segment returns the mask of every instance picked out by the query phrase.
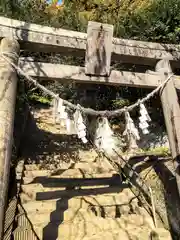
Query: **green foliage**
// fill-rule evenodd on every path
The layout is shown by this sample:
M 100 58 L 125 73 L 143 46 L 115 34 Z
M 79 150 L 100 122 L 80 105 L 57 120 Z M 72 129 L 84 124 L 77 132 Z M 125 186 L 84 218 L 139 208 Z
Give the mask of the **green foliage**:
M 170 155 L 170 151 L 169 148 L 165 147 L 157 147 L 155 148 L 142 149 L 138 149 L 139 154 L 140 153 L 144 153 L 149 154 L 147 153 L 157 155 L 168 156 Z
M 116 100 L 112 100 L 112 107 L 116 109 L 117 108 L 121 108 L 130 104 L 128 99 L 116 99 L 118 100 L 114 99 Z
M 125 0 L 118 1 L 116 0 L 91 0 L 87 1 L 81 0 L 65 0 L 63 7 L 57 8 L 53 5 L 48 5 L 45 0 L 0 0 L 0 14 L 6 16 L 29 22 L 80 31 L 86 31 L 88 20 L 105 22 L 114 25 L 114 36 L 134 39 L 160 42 L 179 43 L 180 39 L 180 0 L 133 0 L 135 1 Z M 103 109 L 107 108 L 112 109 L 122 107 L 133 102 L 138 98 L 143 97 L 147 92 L 140 89 L 118 89 L 114 87 L 98 86 L 97 85 L 93 88 L 93 100 L 82 102 L 86 106 L 94 107 L 98 109 Z M 72 83 L 68 84 L 51 84 L 53 83 L 47 85 L 51 90 L 55 90 L 64 98 L 77 103 L 79 100 L 79 93 L 89 86 L 86 85 L 81 87 Z M 41 60 L 45 59 L 49 61 L 55 61 L 55 57 L 58 62 L 68 64 L 84 65 L 84 59 L 70 57 L 54 56 L 45 55 L 40 54 Z M 50 99 L 45 96 L 42 96 L 42 93 L 36 90 L 28 92 L 26 97 L 48 104 Z M 152 111 L 154 116 L 161 113 L 158 101 L 150 103 L 150 107 L 155 105 L 157 109 Z M 119 92 L 121 99 L 116 99 L 116 92 Z M 122 64 L 119 64 L 121 69 L 123 68 Z M 129 67 L 127 69 L 131 71 L 133 69 Z
M 126 22 L 124 25 L 124 32 L 127 37 L 145 40 L 161 42 L 165 42 L 178 43 L 179 39 L 179 34 L 180 16 L 179 12 L 180 4 L 180 0 L 157 0 L 146 10 L 141 9 L 137 11 L 130 15 L 126 15 Z
M 41 24 L 45 24 L 50 26 L 59 27 L 81 31 L 86 31 L 87 24 L 88 20 L 100 21 L 114 25 L 114 32 L 115 36 L 120 37 L 154 41 L 178 43 L 180 39 L 180 15 L 179 11 L 180 7 L 180 0 L 137 0 L 133 1 L 127 0 L 118 1 L 112 0 L 113 1 L 103 0 L 92 0 L 88 1 L 80 0 L 66 0 L 62 8 L 55 8 L 54 5 L 48 5 L 45 0 L 0 0 L 0 14 L 15 18 L 29 22 L 33 22 Z
M 30 94 L 29 99 L 29 100 L 37 102 L 44 104 L 50 104 L 51 103 L 51 99 L 50 99 L 47 97 L 41 96 L 40 94 L 33 92 L 35 93 Z

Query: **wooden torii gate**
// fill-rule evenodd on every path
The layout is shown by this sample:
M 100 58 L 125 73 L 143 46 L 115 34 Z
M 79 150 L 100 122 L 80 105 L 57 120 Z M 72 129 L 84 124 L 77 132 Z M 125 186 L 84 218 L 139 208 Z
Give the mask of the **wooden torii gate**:
M 165 81 L 174 68 L 180 68 L 180 53 L 179 46 L 129 40 L 113 38 L 113 26 L 111 25 L 94 22 L 89 22 L 87 33 L 82 33 L 61 29 L 57 29 L 23 22 L 2 17 L 0 17 L 0 39 L 5 38 L 0 47 L 1 52 L 5 51 L 10 53 L 14 52 L 18 55 L 19 52 L 17 40 L 20 45 L 20 49 L 24 50 L 47 52 L 51 52 L 81 56 L 85 56 L 85 67 L 74 66 L 37 62 L 29 58 L 19 58 L 19 67 L 29 75 L 42 80 L 70 80 L 82 83 L 107 84 L 108 85 L 125 86 L 145 88 L 154 88 Z M 4 216 L 4 210 L 7 181 L 8 181 L 9 166 L 11 154 L 12 127 L 14 112 L 14 105 L 16 90 L 16 77 L 14 72 L 10 66 L 0 57 L 0 85 L 3 90 L 8 79 L 12 79 L 14 82 L 10 84 L 4 100 L 0 102 L 0 119 L 4 111 L 8 111 L 8 118 L 1 122 L 1 128 L 6 128 L 6 138 L 0 138 L 0 146 L 2 150 L 0 162 L 0 213 L 0 235 L 2 231 L 1 221 Z M 180 116 L 180 110 L 177 93 L 176 89 L 180 89 L 180 77 L 173 75 L 172 80 L 169 81 L 160 92 L 160 96 L 172 155 L 174 163 L 176 179 L 179 193 L 180 196 L 180 124 L 178 124 Z M 111 60 L 121 61 L 123 63 L 131 63 L 155 67 L 155 71 L 143 73 L 111 70 L 110 66 Z M 8 58 L 13 62 L 17 62 L 17 58 Z M 11 99 L 11 101 L 6 100 Z

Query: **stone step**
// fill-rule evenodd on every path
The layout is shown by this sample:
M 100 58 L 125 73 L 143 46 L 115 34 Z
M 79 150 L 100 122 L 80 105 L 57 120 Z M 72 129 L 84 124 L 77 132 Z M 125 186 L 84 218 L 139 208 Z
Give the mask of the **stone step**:
M 100 217 L 104 219 L 118 219 L 127 221 L 132 224 L 139 225 L 139 224 L 148 226 L 150 229 L 154 227 L 154 224 L 152 218 L 146 214 L 146 216 L 141 215 L 136 213 L 132 214 L 128 213 L 116 216 L 116 210 L 115 208 L 107 211 L 107 208 L 101 212 L 96 211 L 95 215 L 94 213 L 91 209 L 79 208 L 75 208 L 62 209 L 58 208 L 51 212 L 46 211 L 42 212 L 37 211 L 36 214 L 38 216 L 36 219 L 34 212 L 30 212 L 25 215 L 20 215 L 18 218 L 18 226 L 24 227 L 24 226 L 28 227 L 31 225 L 36 226 L 34 225 L 47 224 L 53 222 L 61 224 L 61 223 L 66 222 L 72 221 L 74 218 L 78 218 L 81 222 L 85 217 L 88 218 Z M 133 223 L 138 219 L 138 224 Z M 26 221 L 25 219 L 26 216 Z
M 31 197 L 30 197 L 26 194 L 22 192 L 19 194 L 19 195 L 22 203 L 24 203 L 22 204 L 32 201 Z
M 107 165 L 107 159 L 104 158 L 106 157 L 99 157 L 96 151 L 89 149 L 91 150 L 79 150 L 78 152 L 78 145 L 77 147 L 76 156 L 76 161 L 87 163 L 92 163 L 99 160 L 103 162 L 104 161 L 105 161 Z M 69 166 L 71 165 L 67 162 L 63 162 L 62 156 L 57 154 L 54 157 L 53 162 L 52 159 L 47 159 L 45 154 L 45 159 L 41 159 L 40 161 L 41 165 L 43 165 L 49 163 L 54 163 L 54 162 L 65 166 Z M 60 148 L 60 144 L 61 143 L 52 141 L 55 145 L 59 145 L 59 149 Z M 34 161 L 32 158 L 31 163 L 35 164 L 36 162 L 35 158 Z M 45 142 L 46 146 L 49 142 L 51 140 L 47 140 L 48 142 Z M 68 143 L 65 144 L 69 145 Z M 43 156 L 43 154 L 40 155 Z M 76 141 L 75 139 L 74 142 Z M 108 165 L 109 167 L 109 164 Z
M 122 214 L 127 214 L 132 211 L 136 212 L 139 206 L 138 205 L 138 200 L 134 196 L 129 193 L 127 193 L 124 191 L 120 193 L 107 194 L 99 195 L 92 195 L 80 197 L 74 197 L 70 199 L 68 198 L 62 198 L 57 200 L 39 201 L 27 201 L 23 201 L 23 196 L 21 197 L 21 201 L 26 212 L 33 212 L 37 213 L 47 211 L 51 212 L 58 208 L 61 211 L 68 208 L 80 209 L 81 208 L 89 209 L 96 214 L 101 214 L 101 215 L 114 217 L 118 215 L 120 216 Z M 27 194 L 29 194 L 28 191 Z
M 101 173 L 95 173 L 91 172 L 91 168 L 88 173 L 88 171 L 84 171 L 80 169 L 60 169 L 56 170 L 38 170 L 28 171 L 24 171 L 24 176 L 27 177 L 32 178 L 44 176 L 63 177 L 67 177 L 71 178 L 73 177 L 77 178 L 94 177 L 103 177 L 112 176 L 113 172 L 115 175 L 116 172 L 112 170 L 112 171 Z
M 101 173 L 109 171 L 113 171 L 113 170 L 112 166 L 108 165 L 107 162 L 104 161 L 104 163 L 102 160 L 101 164 L 100 164 L 96 162 L 80 162 L 68 164 L 67 163 L 63 164 L 64 163 L 54 164 L 43 163 L 41 164 L 27 164 L 25 165 L 25 169 L 26 171 L 43 170 L 56 170 L 59 168 L 62 170 L 65 164 L 65 166 L 68 166 L 63 170 L 72 169 L 78 169 L 85 170 L 89 172 L 97 172 Z
M 28 227 L 29 227 L 29 223 L 34 226 L 37 225 L 47 225 L 50 223 L 59 223 L 59 225 L 63 222 L 67 222 L 72 220 L 74 217 L 83 216 L 87 216 L 89 213 L 90 217 L 93 217 L 93 215 L 91 211 L 87 211 L 87 209 L 82 209 L 84 208 L 78 209 L 70 208 L 67 210 L 62 211 L 62 209 L 58 209 L 52 212 L 47 212 L 45 208 L 44 210 L 46 211 L 42 212 L 36 212 L 36 216 L 38 217 L 35 217 L 35 213 L 31 212 L 25 214 L 21 214 L 18 218 L 18 226 L 23 227 L 27 226 Z M 26 217 L 26 222 L 25 220 Z
M 105 233 L 111 233 L 113 237 L 113 235 L 119 236 L 118 233 L 121 233 L 120 238 L 115 239 L 136 239 L 141 240 L 150 239 L 150 234 L 152 229 L 145 225 L 142 217 L 137 215 L 125 216 L 119 219 L 106 219 L 99 217 L 93 217 L 89 214 L 85 213 L 87 214 L 80 215 L 82 214 L 77 214 L 67 221 L 63 221 L 61 224 L 58 222 L 53 222 L 45 223 L 37 225 L 34 225 L 34 229 L 40 239 L 58 239 L 65 240 L 69 239 L 74 240 L 86 239 L 91 238 L 98 235 L 99 237 Z M 161 235 L 159 239 L 162 240 L 170 240 L 171 238 L 169 232 L 164 229 L 160 231 Z
M 65 178 L 58 176 L 48 177 L 44 176 L 32 178 L 30 177 L 23 177 L 22 182 L 22 184 L 26 185 L 27 184 L 32 184 L 36 183 L 41 184 L 45 187 L 49 187 L 47 186 L 54 187 L 62 187 L 66 188 L 71 187 L 80 187 L 85 188 L 102 186 L 109 185 L 118 185 L 122 184 L 122 181 L 120 176 L 118 175 L 108 175 L 110 174 L 104 175 L 107 177 L 103 177 L 101 176 L 96 174 L 88 178 L 88 175 L 86 178 L 82 178 L 64 177 Z
M 137 238 L 136 236 L 132 236 L 132 237 L 128 234 L 126 230 L 122 229 L 120 229 L 116 231 L 105 231 L 95 234 L 92 236 L 86 236 L 82 239 L 85 240 L 120 240 L 127 240 L 131 239 L 136 240 L 144 240 L 148 239 L 157 240 L 155 239 L 162 240 L 166 240 L 164 239 L 170 240 L 171 238 L 168 232 L 163 229 L 157 229 L 157 231 L 156 231 L 159 236 L 159 238 L 148 238 L 150 237 L 146 235 L 150 235 L 149 232 L 147 234 L 146 229 L 141 233 L 142 235 Z M 76 238 L 77 237 L 73 237 L 72 240 L 75 240 Z M 62 237 L 61 239 L 63 239 Z
M 98 155 L 97 151 L 96 151 L 92 148 L 85 151 L 86 150 L 80 150 L 78 151 L 78 155 L 80 159 L 85 159 L 85 161 L 87 157 L 89 159 L 87 159 L 89 162 L 90 158 L 94 158 L 94 159 L 98 157 Z
M 29 185 L 22 185 L 23 194 L 25 194 L 29 197 L 26 198 L 30 200 L 39 200 L 37 201 L 44 200 L 49 200 L 63 198 L 69 198 L 81 196 L 100 195 L 110 195 L 110 194 L 114 195 L 114 194 L 122 192 L 122 190 L 123 190 L 129 186 L 124 184 L 123 185 L 115 187 L 116 186 L 96 188 L 86 189 L 82 189 L 78 188 L 74 189 L 64 189 L 66 190 L 59 188 L 43 188 L 41 185 L 37 184 L 31 184 Z
M 82 201 L 84 199 L 91 202 L 94 205 L 109 205 L 126 204 L 130 202 L 131 201 L 137 201 L 137 199 L 134 195 L 129 188 L 123 188 L 123 184 L 120 189 L 120 187 L 115 187 L 101 188 L 101 190 L 99 194 L 99 189 L 87 189 L 81 191 L 81 189 L 75 190 L 71 190 L 61 191 L 61 190 L 58 192 L 62 192 L 61 200 L 62 199 L 64 198 L 67 199 L 69 203 L 75 199 L 78 199 L 78 201 Z M 22 185 L 23 194 L 25 194 L 29 196 L 32 196 L 37 193 L 44 192 L 48 192 L 49 194 L 53 194 L 54 190 L 55 189 L 49 188 L 43 188 L 42 186 L 34 184 L 29 184 L 31 185 Z M 68 192 L 70 196 L 71 194 L 72 196 L 68 200 Z M 73 195 L 73 193 L 78 193 L 79 192 L 80 192 L 79 196 L 76 194 Z M 45 203 L 42 201 L 37 201 L 38 205 L 38 202 L 43 203 Z M 84 193 L 89 193 L 87 194 L 81 195 Z M 58 200 L 56 200 L 51 201 L 54 202 Z M 104 193 L 102 192 L 104 189 Z M 67 194 L 64 193 L 67 192 Z M 50 202 L 49 200 L 48 203 Z
M 106 187 L 87 189 L 75 189 L 57 190 L 59 189 L 54 190 L 53 188 L 47 189 L 49 188 L 41 188 L 39 189 L 37 185 L 33 184 L 29 184 L 31 185 L 23 185 L 22 187 L 23 193 L 27 194 L 31 199 L 32 200 L 42 201 L 49 200 L 57 199 L 62 198 L 71 198 L 81 196 L 97 195 L 108 194 L 113 193 L 111 194 L 119 193 L 124 189 L 128 187 L 128 185 L 127 184 L 123 184 L 119 186 L 115 187 L 116 186 L 108 187 L 110 186 Z
M 71 199 L 70 199 L 66 201 L 56 200 L 40 201 L 35 201 L 27 202 L 23 204 L 23 207 L 27 213 L 38 214 L 38 213 L 49 212 L 47 213 L 55 211 L 58 207 L 59 210 L 67 209 L 68 207 L 72 207 L 79 208 L 80 200 L 78 199 L 73 199 L 73 203 Z M 60 201 L 60 203 L 58 202 Z
M 58 182 L 58 179 L 68 179 L 66 178 L 72 179 L 76 181 L 77 182 L 78 180 L 76 179 L 85 179 L 87 178 L 93 180 L 99 179 L 99 181 L 108 180 L 107 178 L 109 178 L 110 182 L 111 180 L 114 181 L 116 177 L 116 179 L 120 178 L 120 175 L 113 172 L 104 173 L 98 174 L 100 173 L 94 173 L 90 174 L 88 173 L 84 173 L 78 169 L 70 169 L 68 170 L 56 173 L 53 174 L 51 171 L 45 170 L 26 171 L 25 173 L 25 177 L 23 177 L 23 184 L 47 182 L 45 183 L 49 182 L 48 181 L 52 183 L 53 180 L 54 184 Z
M 32 214 L 32 218 L 36 215 L 38 216 L 43 214 L 47 214 L 50 218 L 51 212 L 53 214 L 51 219 L 55 218 L 56 214 L 58 216 L 63 214 L 68 211 L 73 212 L 73 211 L 77 212 L 80 210 L 85 210 L 85 212 L 89 212 L 95 216 L 100 216 L 104 218 L 120 218 L 124 215 L 128 215 L 132 216 L 132 213 L 139 215 L 143 217 L 144 221 L 150 228 L 154 228 L 154 224 L 152 218 L 149 214 L 143 207 L 139 207 L 138 204 L 137 198 L 131 199 L 128 203 L 128 199 L 126 199 L 127 194 L 123 193 L 124 195 L 121 194 L 121 201 L 117 195 L 113 196 L 114 195 L 106 196 L 91 196 L 78 198 L 68 199 L 62 199 L 50 201 L 34 201 L 23 204 L 23 211 L 19 208 L 20 214 L 24 215 L 24 210 L 28 216 Z M 25 221 L 28 223 L 23 225 L 29 225 L 26 218 Z
M 23 183 L 24 185 L 29 184 L 38 184 L 44 187 L 45 188 L 73 188 L 77 187 L 86 188 L 97 188 L 101 186 L 113 186 L 117 185 L 118 186 L 122 184 L 122 179 L 121 181 L 120 175 L 112 175 L 108 173 L 109 174 L 103 175 L 96 174 L 92 176 L 94 177 L 78 178 L 73 178 L 57 176 L 48 177 L 46 176 L 36 177 L 32 179 L 31 177 L 24 177 L 23 179 Z

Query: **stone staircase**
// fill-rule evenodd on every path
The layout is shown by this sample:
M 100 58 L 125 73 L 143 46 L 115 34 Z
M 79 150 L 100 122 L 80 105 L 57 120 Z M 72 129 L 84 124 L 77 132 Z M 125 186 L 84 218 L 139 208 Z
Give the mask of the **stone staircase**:
M 168 240 L 172 239 L 169 232 L 159 225 L 160 228 L 155 229 L 153 220 L 150 215 L 139 202 L 132 192 L 130 187 L 127 183 L 122 181 L 120 176 L 104 158 L 97 160 L 97 153 L 93 150 L 84 150 L 78 151 L 77 161 L 61 161 L 62 155 L 58 151 L 58 158 L 56 155 L 56 161 L 51 161 L 52 157 L 46 148 L 43 152 L 37 144 L 32 144 L 37 138 L 37 132 L 33 133 L 33 141 L 27 144 L 26 151 L 33 156 L 27 158 L 25 165 L 20 164 L 17 168 L 17 181 L 21 181 L 21 190 L 16 219 L 16 226 L 13 233 L 14 240 L 57 240 L 98 240 L 102 239 L 113 240 L 146 240 L 150 239 L 157 240 Z M 51 145 L 49 137 L 40 141 L 40 146 L 45 145 Z M 40 160 L 33 160 L 33 157 L 39 155 Z M 72 140 L 70 146 L 77 142 Z M 43 130 L 44 124 L 41 128 Z
M 99 164 L 91 162 L 92 163 L 78 163 L 74 165 L 72 169 L 57 169 L 54 165 L 48 164 L 42 166 L 39 164 L 33 164 L 25 165 L 23 183 L 21 187 L 22 191 L 20 196 L 21 202 L 18 207 L 18 213 L 16 218 L 17 222 L 17 227 L 14 232 L 14 239 L 59 239 L 63 240 L 98 239 L 137 239 L 141 240 L 150 239 L 150 234 L 154 228 L 154 224 L 151 217 L 142 206 L 139 205 L 138 201 L 127 184 L 121 182 L 121 177 L 111 169 L 99 172 Z M 171 239 L 167 230 L 163 229 L 156 229 L 159 235 L 159 239 L 166 240 Z

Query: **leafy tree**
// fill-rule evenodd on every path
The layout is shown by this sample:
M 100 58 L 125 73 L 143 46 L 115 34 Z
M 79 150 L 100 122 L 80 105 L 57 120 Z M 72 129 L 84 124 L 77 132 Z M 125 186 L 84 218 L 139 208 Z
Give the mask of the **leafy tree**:
M 65 0 L 63 5 L 59 8 L 55 3 L 49 4 L 44 0 L 1 0 L 0 5 L 0 14 L 10 17 L 30 22 L 79 31 L 86 31 L 88 20 L 98 21 L 115 25 L 114 26 L 114 36 L 118 37 L 160 42 L 169 43 L 179 43 L 180 37 L 180 0 L 120 0 L 87 0 Z M 120 95 L 125 99 L 121 100 L 113 101 L 119 89 L 111 87 L 101 86 L 97 89 L 97 85 L 94 89 L 99 97 L 99 99 L 103 99 L 103 104 L 112 108 L 120 106 L 128 100 L 133 101 L 135 100 L 134 96 L 143 96 L 146 91 L 137 89 L 124 89 L 120 91 Z M 74 98 L 78 99 L 77 89 L 80 89 L 78 85 L 73 84 L 69 87 L 64 85 L 59 84 L 54 87 L 66 98 L 73 101 Z M 64 63 L 78 64 L 85 61 L 84 59 L 55 56 L 59 61 L 63 59 Z M 99 105 L 95 104 L 97 108 L 102 108 L 102 103 L 98 101 Z M 43 56 L 45 55 L 39 54 L 43 60 L 47 56 L 50 61 L 49 55 Z M 156 101 L 156 105 L 159 109 L 158 101 Z M 83 88 L 88 87 L 85 84 Z M 53 89 L 52 83 L 51 88 Z

